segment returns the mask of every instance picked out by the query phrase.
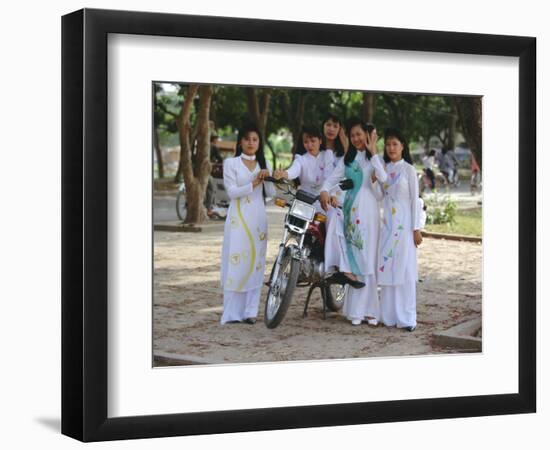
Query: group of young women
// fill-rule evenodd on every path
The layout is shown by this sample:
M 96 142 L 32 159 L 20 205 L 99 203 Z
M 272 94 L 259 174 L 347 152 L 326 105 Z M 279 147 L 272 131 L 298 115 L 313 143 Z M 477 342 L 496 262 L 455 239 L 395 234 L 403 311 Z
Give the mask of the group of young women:
M 225 225 L 221 267 L 221 279 L 224 296 L 224 308 L 221 323 L 255 323 L 264 279 L 267 239 L 267 221 L 265 198 L 274 196 L 274 185 L 263 178 L 271 174 L 274 178 L 299 179 L 301 189 L 321 197 L 315 207 L 327 215 L 325 251 L 325 270 L 333 282 L 350 285 L 345 298 L 343 312 L 354 326 L 366 321 L 370 325 L 396 326 L 412 331 L 416 328 L 416 290 L 417 272 L 416 247 L 422 242 L 416 175 L 406 141 L 397 129 L 385 130 L 383 157 L 378 154 L 376 145 L 378 138 L 376 127 L 353 118 L 347 125 L 348 135 L 337 115 L 328 114 L 320 128 L 303 127 L 295 158 L 288 170 L 273 170 L 265 160 L 260 132 L 254 125 L 246 126 L 238 133 L 236 157 L 224 160 L 224 184 L 231 201 Z M 353 189 L 341 191 L 338 183 L 346 178 L 353 181 Z M 384 206 L 382 221 L 380 215 L 380 204 Z

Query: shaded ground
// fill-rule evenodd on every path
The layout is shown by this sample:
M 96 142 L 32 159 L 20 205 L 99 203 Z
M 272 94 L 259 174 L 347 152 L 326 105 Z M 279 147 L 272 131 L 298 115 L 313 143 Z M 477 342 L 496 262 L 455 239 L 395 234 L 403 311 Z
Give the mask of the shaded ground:
M 243 324 L 220 326 L 219 321 L 222 310 L 222 296 L 219 287 L 219 267 L 223 228 L 223 222 L 215 222 L 203 227 L 203 233 L 183 233 L 155 232 L 154 315 L 154 351 L 165 356 L 157 359 L 157 365 L 175 364 L 166 355 L 183 355 L 183 359 L 191 361 L 195 358 L 212 363 L 304 360 L 377 356 L 409 355 L 456 352 L 456 350 L 433 347 L 429 339 L 433 331 L 446 329 L 455 324 L 481 316 L 481 276 L 482 246 L 478 243 L 425 239 L 419 253 L 419 271 L 422 281 L 418 285 L 418 329 L 412 333 L 393 328 L 362 326 L 353 327 L 339 313 L 332 313 L 323 321 L 319 295 L 313 298 L 307 318 L 301 318 L 307 289 L 298 289 L 293 302 L 282 324 L 274 330 L 267 329 L 262 321 L 266 287 L 263 292 L 258 324 L 252 326 Z M 266 272 L 270 270 L 281 234 L 282 211 L 273 207 L 268 207 L 270 231 Z

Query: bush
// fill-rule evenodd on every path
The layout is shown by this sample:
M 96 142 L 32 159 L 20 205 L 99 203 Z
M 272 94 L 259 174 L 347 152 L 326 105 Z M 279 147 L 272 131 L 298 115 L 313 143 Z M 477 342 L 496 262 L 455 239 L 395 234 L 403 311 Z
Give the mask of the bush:
M 454 224 L 457 210 L 457 203 L 451 199 L 449 195 L 442 196 L 437 193 L 437 191 L 434 191 L 434 195 L 429 199 L 425 201 L 427 207 L 426 216 L 427 214 L 426 220 L 427 224 Z

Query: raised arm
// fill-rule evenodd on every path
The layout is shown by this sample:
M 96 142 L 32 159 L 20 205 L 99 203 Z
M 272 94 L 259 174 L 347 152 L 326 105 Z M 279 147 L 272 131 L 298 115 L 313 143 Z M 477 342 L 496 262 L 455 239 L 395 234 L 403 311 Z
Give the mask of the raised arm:
M 374 169 L 374 172 L 378 180 L 383 183 L 387 180 L 387 174 L 385 168 L 385 164 L 382 158 L 377 154 L 373 156 L 372 156 L 370 160 L 371 163 Z
M 252 194 L 253 190 L 253 183 L 251 182 L 241 186 L 237 186 L 236 168 L 233 163 L 234 159 L 227 159 L 224 161 L 223 172 L 224 186 L 227 193 L 230 199 L 235 199 L 243 197 Z

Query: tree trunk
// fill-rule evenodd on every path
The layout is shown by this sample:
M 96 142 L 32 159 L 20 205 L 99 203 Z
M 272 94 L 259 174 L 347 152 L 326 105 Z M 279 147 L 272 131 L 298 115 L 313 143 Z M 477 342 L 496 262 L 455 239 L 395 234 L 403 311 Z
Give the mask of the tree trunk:
M 248 87 L 246 88 L 248 111 L 251 119 L 259 129 L 264 140 L 267 140 L 266 130 L 271 96 L 271 90 L 264 90 L 261 99 L 261 103 L 255 88 Z
M 362 112 L 363 118 L 366 122 L 373 123 L 374 119 L 375 105 L 375 95 L 372 93 L 363 92 L 363 99 Z
M 197 148 L 195 166 L 196 177 L 192 172 L 184 169 L 183 174 L 187 192 L 187 212 L 186 223 L 203 223 L 206 219 L 206 212 L 203 204 L 206 190 L 211 171 L 210 152 L 210 106 L 213 89 L 208 85 L 204 85 L 199 88 L 199 104 L 197 118 Z
M 189 85 L 187 89 L 181 111 L 177 118 L 177 122 L 180 145 L 180 157 L 176 174 L 174 180 L 177 183 L 181 182 L 185 172 L 188 172 L 188 177 L 192 177 L 192 171 L 193 173 L 191 155 L 192 151 L 191 142 L 191 131 L 190 116 L 194 98 L 198 90 L 198 85 Z
M 305 101 L 306 95 L 300 90 L 295 116 L 293 122 L 292 132 L 293 136 L 293 143 L 292 154 L 294 155 L 296 151 L 298 141 L 301 137 L 300 134 L 303 126 L 303 122 L 305 107 Z
M 159 133 L 155 123 L 154 136 L 154 146 L 156 155 L 158 172 L 158 178 L 160 179 L 164 178 L 164 168 L 162 152 L 159 141 Z
M 265 141 L 271 152 L 272 156 L 273 167 L 272 168 L 274 171 L 277 167 L 277 156 L 273 146 L 266 138 L 266 141 Z
M 482 106 L 480 97 L 456 97 L 455 102 L 462 130 L 467 143 L 475 157 L 480 168 L 482 168 Z

